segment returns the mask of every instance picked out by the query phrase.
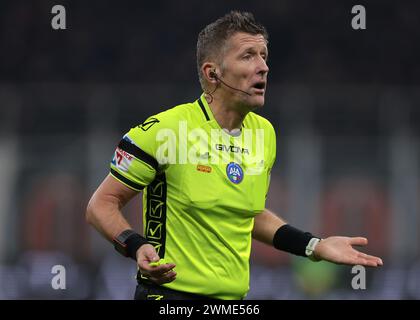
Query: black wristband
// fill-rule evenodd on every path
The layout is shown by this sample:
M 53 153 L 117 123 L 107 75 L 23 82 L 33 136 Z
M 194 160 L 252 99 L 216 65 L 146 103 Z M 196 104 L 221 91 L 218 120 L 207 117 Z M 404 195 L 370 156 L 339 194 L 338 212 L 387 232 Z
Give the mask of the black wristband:
M 136 255 L 138 249 L 143 245 L 150 243 L 144 237 L 137 233 L 132 230 L 124 230 L 118 237 L 114 239 L 114 246 L 117 251 L 126 257 L 130 257 L 135 260 L 137 260 Z
M 307 257 L 306 252 L 306 247 L 311 239 L 315 237 L 311 233 L 302 231 L 287 224 L 285 224 L 277 230 L 273 238 L 273 245 L 276 249 L 288 252 L 300 256 Z

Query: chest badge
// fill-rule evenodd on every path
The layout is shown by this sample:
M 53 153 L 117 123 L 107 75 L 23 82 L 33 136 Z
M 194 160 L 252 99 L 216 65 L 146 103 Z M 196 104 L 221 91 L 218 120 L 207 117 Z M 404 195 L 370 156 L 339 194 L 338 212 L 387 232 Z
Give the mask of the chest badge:
M 234 162 L 230 162 L 227 166 L 226 168 L 226 172 L 227 176 L 232 183 L 239 184 L 243 179 L 244 175 L 243 170 L 240 165 Z
M 207 173 L 211 173 L 212 169 L 210 166 L 207 166 L 198 164 L 196 168 L 197 170 L 198 171 Z

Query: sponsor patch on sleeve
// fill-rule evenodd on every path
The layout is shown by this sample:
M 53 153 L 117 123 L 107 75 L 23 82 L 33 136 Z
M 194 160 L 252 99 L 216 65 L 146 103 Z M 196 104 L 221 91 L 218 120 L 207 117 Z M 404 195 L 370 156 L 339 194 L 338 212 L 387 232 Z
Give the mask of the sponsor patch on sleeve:
M 133 158 L 134 157 L 125 151 L 119 148 L 117 148 L 114 153 L 114 154 L 113 158 L 111 162 L 117 169 L 122 171 L 127 173 L 131 165 Z

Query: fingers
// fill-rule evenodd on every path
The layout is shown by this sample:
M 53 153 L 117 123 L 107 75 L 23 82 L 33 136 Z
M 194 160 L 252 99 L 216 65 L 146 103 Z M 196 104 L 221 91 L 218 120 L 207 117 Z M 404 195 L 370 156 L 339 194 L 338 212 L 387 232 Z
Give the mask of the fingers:
M 165 263 L 163 264 L 149 265 L 153 262 L 159 262 L 160 258 L 155 249 L 152 245 L 144 245 L 139 248 L 137 255 L 137 261 L 141 274 L 157 284 L 161 284 L 170 282 L 175 280 L 176 276 L 176 272 L 172 270 L 176 265 L 172 263 Z
M 365 259 L 363 259 L 359 258 L 358 260 L 357 258 L 355 265 L 359 265 L 371 267 L 376 267 L 378 266 L 377 262 Z
M 157 266 L 151 267 L 147 264 L 142 263 L 142 265 L 140 268 L 141 273 L 152 281 L 158 284 L 161 284 L 171 282 L 175 280 L 176 278 L 177 273 L 173 270 L 172 270 L 175 266 L 176 265 L 172 263 L 164 264 Z
M 149 279 L 157 284 L 162 284 L 171 282 L 175 280 L 177 275 L 175 271 L 171 271 L 159 277 L 149 277 Z
M 368 244 L 368 240 L 366 238 L 362 237 L 354 237 L 350 238 L 350 244 L 353 245 L 360 246 L 364 246 Z
M 383 262 L 381 258 L 373 256 L 360 252 L 359 253 L 359 258 L 361 258 L 365 260 L 366 262 L 372 266 L 382 266 L 383 264 Z
M 353 257 L 355 258 L 346 259 L 340 262 L 342 264 L 354 266 L 357 265 L 368 267 L 377 267 L 378 265 L 379 264 L 375 261 L 370 260 L 362 258 L 357 257 Z
M 171 271 L 175 266 L 175 264 L 171 263 L 166 263 L 168 264 L 163 264 L 158 266 L 152 267 L 148 266 L 144 266 L 143 268 L 144 272 L 143 271 L 141 272 L 145 274 L 154 277 L 159 277 Z
M 141 273 L 148 276 L 158 277 L 168 272 L 174 268 L 175 264 L 171 263 L 167 263 L 154 265 L 151 265 L 151 262 L 155 262 L 157 260 L 151 260 L 151 258 L 142 258 L 144 259 L 139 259 L 138 263 Z M 157 262 L 158 260 L 159 262 L 159 256 L 158 258 Z
M 357 255 L 355 263 L 360 265 L 367 266 L 375 267 L 384 265 L 383 264 L 383 262 L 381 258 L 374 256 L 369 255 L 355 250 L 357 253 Z M 354 237 L 350 238 L 350 244 L 353 245 L 360 246 L 364 246 L 368 244 L 368 242 L 367 238 L 361 237 Z
M 153 246 L 149 245 L 145 245 L 143 246 L 145 247 L 140 249 L 144 249 L 143 252 L 145 259 L 151 262 L 156 262 L 160 260 L 160 258 Z
M 351 258 L 347 259 L 344 263 L 350 265 L 359 265 L 369 267 L 375 267 L 382 266 L 383 264 L 382 260 L 378 257 L 368 255 L 361 252 L 356 251 L 356 252 Z

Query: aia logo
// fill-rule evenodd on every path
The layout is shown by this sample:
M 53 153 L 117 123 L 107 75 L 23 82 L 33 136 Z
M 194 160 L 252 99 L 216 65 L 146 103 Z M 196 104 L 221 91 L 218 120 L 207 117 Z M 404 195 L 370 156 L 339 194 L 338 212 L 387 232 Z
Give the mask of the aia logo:
M 240 165 L 234 162 L 230 162 L 227 166 L 226 168 L 226 172 L 227 176 L 231 182 L 235 184 L 239 184 L 243 179 L 244 175 L 243 170 Z
M 148 119 L 140 125 L 138 127 L 145 131 L 149 130 L 153 125 L 160 122 L 157 118 L 153 118 L 153 117 Z

